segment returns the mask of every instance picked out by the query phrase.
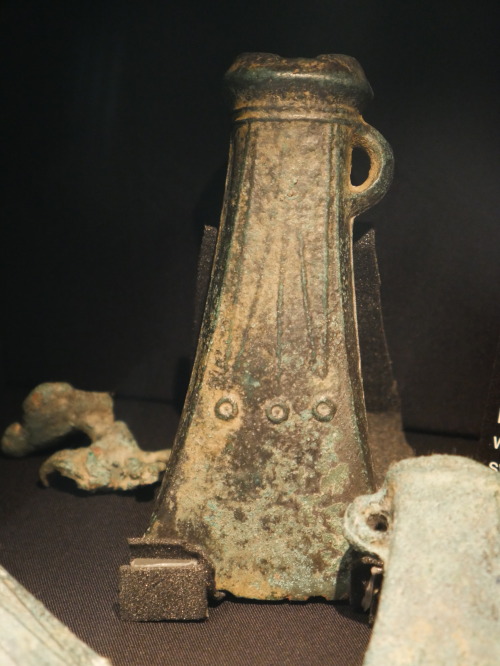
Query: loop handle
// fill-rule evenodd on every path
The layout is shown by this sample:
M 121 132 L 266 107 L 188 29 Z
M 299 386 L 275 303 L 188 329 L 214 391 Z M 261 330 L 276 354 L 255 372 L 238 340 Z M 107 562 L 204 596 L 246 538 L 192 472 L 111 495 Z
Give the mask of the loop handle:
M 357 147 L 362 149 L 367 153 L 370 160 L 370 168 L 368 176 L 365 182 L 358 186 L 353 186 L 349 179 L 348 196 L 352 217 L 356 216 L 376 204 L 385 194 L 389 188 L 392 181 L 394 165 L 393 153 L 389 144 L 379 132 L 364 122 L 357 126 L 352 135 L 352 148 Z
M 386 489 L 382 489 L 374 494 L 357 497 L 347 508 L 344 519 L 344 532 L 347 539 L 352 546 L 361 552 L 367 552 L 377 555 L 382 561 L 387 562 L 390 525 L 388 518 L 385 499 Z M 385 525 L 378 523 L 383 517 Z

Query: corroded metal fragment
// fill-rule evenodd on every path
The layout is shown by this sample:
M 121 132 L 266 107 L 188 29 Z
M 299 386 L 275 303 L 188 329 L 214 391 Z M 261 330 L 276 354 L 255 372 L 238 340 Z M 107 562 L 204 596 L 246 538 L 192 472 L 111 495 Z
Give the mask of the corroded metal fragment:
M 4 666 L 110 666 L 110 662 L 97 654 L 81 641 L 22 586 L 4 569 L 0 566 L 0 663 Z
M 7 428 L 2 439 L 2 451 L 8 455 L 21 456 L 52 445 L 57 440 L 74 431 L 81 431 L 91 439 L 90 447 L 60 450 L 48 458 L 40 467 L 40 479 L 44 485 L 48 485 L 50 473 L 57 472 L 75 481 L 80 489 L 91 491 L 102 490 L 130 490 L 136 487 L 156 483 L 163 473 L 170 454 L 169 450 L 147 452 L 140 449 L 126 423 L 114 420 L 112 397 L 106 393 L 94 393 L 75 389 L 67 383 L 44 383 L 35 388 L 23 402 L 24 424 L 15 423 Z
M 372 489 L 355 314 L 352 261 L 352 225 L 354 217 L 376 203 L 388 189 L 392 175 L 392 152 L 383 138 L 361 118 L 361 110 L 373 93 L 358 62 L 344 55 L 326 55 L 313 59 L 287 59 L 268 54 L 246 54 L 238 58 L 225 77 L 233 99 L 234 123 L 224 205 L 209 293 L 191 382 L 169 469 L 145 541 L 185 542 L 200 547 L 214 566 L 216 587 L 239 596 L 260 599 L 340 598 L 346 594 L 347 544 L 341 531 L 345 506 L 355 495 Z M 372 162 L 366 182 L 356 187 L 350 181 L 352 148 L 361 147 Z
M 384 563 L 384 582 L 373 634 L 364 662 L 365 666 L 384 666 L 391 664 L 447 666 L 452 663 L 470 666 L 492 666 L 500 663 L 500 644 L 498 637 L 500 610 L 500 481 L 498 475 L 477 462 L 457 456 L 435 455 L 398 462 L 392 466 L 380 492 L 357 498 L 348 508 L 345 519 L 345 534 L 354 548 L 377 555 Z
M 170 450 L 147 452 L 139 448 L 132 434 L 124 422 L 118 421 L 112 424 L 91 446 L 75 449 L 67 449 L 56 452 L 43 463 L 39 472 L 40 479 L 45 486 L 49 485 L 50 474 L 56 472 L 75 481 L 80 489 L 91 491 L 102 490 L 131 490 L 139 486 L 147 485 L 157 482 L 166 469 L 166 464 L 170 456 Z
M 73 388 L 69 383 L 53 382 L 38 385 L 23 402 L 23 424 L 13 423 L 5 430 L 1 443 L 2 450 L 5 454 L 16 457 L 25 455 L 51 446 L 58 439 L 74 431 L 82 431 L 94 442 L 114 423 L 113 404 L 111 396 L 107 393 L 82 391 Z

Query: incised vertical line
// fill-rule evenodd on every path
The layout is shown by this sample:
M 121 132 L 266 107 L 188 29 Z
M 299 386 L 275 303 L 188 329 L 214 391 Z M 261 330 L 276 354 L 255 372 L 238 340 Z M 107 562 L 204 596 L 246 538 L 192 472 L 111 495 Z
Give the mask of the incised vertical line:
M 342 280 L 340 261 L 340 240 L 339 236 L 341 232 L 340 227 L 341 199 L 342 186 L 340 168 L 341 156 L 339 144 L 339 126 L 332 126 L 332 161 L 336 167 L 333 171 L 333 186 L 334 192 L 331 198 L 332 204 L 329 212 L 328 231 L 328 240 L 329 260 L 330 260 L 330 247 L 334 247 L 338 250 L 334 252 L 333 261 L 328 261 L 330 266 L 335 272 L 338 289 L 338 298 L 341 302 L 331 303 L 331 293 L 329 293 L 329 309 L 333 309 L 336 315 L 341 319 L 337 322 L 339 330 L 343 331 L 344 317 L 343 311 Z
M 283 230 L 281 238 L 280 262 L 279 269 L 276 308 L 276 348 L 277 370 L 277 377 L 278 387 L 281 383 L 282 363 L 283 341 L 283 314 L 284 292 L 284 268 L 286 256 L 286 230 Z
M 324 328 L 322 332 L 322 341 L 324 363 L 321 377 L 324 378 L 328 375 L 330 356 L 331 334 L 331 327 L 329 314 L 330 304 L 330 283 L 329 262 L 330 258 L 329 245 L 329 232 L 330 210 L 328 203 L 325 204 L 324 230 L 323 261 L 323 275 L 324 275 L 322 299 L 324 320 Z M 325 201 L 328 202 L 331 200 L 332 178 L 332 152 L 334 148 L 334 125 L 330 123 L 328 134 L 327 167 Z
M 238 236 L 235 232 L 233 243 L 238 245 L 238 250 L 236 256 L 231 259 L 228 256 L 228 265 L 233 268 L 235 272 L 232 293 L 232 305 L 236 309 L 239 298 L 239 291 L 241 283 L 241 278 L 243 270 L 243 255 L 245 247 L 246 236 L 250 217 L 250 208 L 252 192 L 254 187 L 254 176 L 255 170 L 256 152 L 255 148 L 258 137 L 258 127 L 253 128 L 251 123 L 249 123 L 244 145 L 242 162 L 244 166 L 241 170 L 238 182 L 238 198 L 234 208 L 234 213 L 235 219 L 238 214 L 243 182 L 247 181 L 248 185 L 246 196 L 246 203 L 244 215 L 244 221 Z M 233 320 L 232 317 L 229 321 L 226 342 L 226 349 L 224 359 L 224 372 L 228 372 L 232 351 Z M 250 162 L 248 165 L 248 156 L 250 152 Z
M 236 357 L 233 368 L 235 371 L 240 368 L 241 358 L 244 352 L 249 333 L 251 326 L 252 320 L 256 312 L 259 299 L 261 292 L 263 278 L 266 273 L 266 266 L 272 246 L 271 242 L 274 231 L 272 227 L 268 227 L 268 229 L 263 246 L 264 249 L 260 263 L 261 268 L 259 276 L 256 283 L 253 297 L 251 303 L 246 325 L 243 332 L 242 337 L 241 344 Z M 283 161 L 283 149 L 281 149 L 279 155 L 279 160 L 278 162 L 280 166 L 276 173 L 276 180 L 280 185 L 282 181 Z M 255 171 L 255 158 L 254 160 L 252 174 L 252 178 Z M 249 207 L 247 213 L 247 223 L 249 215 Z M 280 189 L 275 194 L 278 198 Z M 269 273 L 266 277 L 269 279 Z
M 298 229 L 297 234 L 298 246 L 300 265 L 300 279 L 306 325 L 307 336 L 309 344 L 309 348 L 311 359 L 311 363 L 313 366 L 316 362 L 317 355 L 315 345 L 312 320 L 308 290 L 308 284 L 306 267 L 304 255 L 304 244 L 301 232 Z
M 255 315 L 261 291 L 263 279 L 265 274 L 265 269 L 271 248 L 270 240 L 272 235 L 271 231 L 267 231 L 261 263 L 261 270 L 255 285 L 255 290 L 252 299 L 247 319 L 247 322 L 242 335 L 241 342 L 238 352 L 237 352 L 233 366 L 233 378 L 235 373 L 240 367 L 241 361 L 245 348 L 251 326 L 252 321 Z

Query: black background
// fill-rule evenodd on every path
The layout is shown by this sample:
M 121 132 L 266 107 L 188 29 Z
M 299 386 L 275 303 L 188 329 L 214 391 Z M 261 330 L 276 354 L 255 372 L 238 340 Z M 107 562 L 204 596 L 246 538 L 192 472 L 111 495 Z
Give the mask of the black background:
M 287 56 L 311 56 L 331 52 L 346 53 L 359 59 L 376 94 L 364 117 L 392 143 L 397 162 L 394 185 L 384 201 L 364 217 L 376 225 L 387 335 L 402 396 L 405 425 L 412 429 L 477 435 L 499 329 L 498 231 L 498 108 L 496 24 L 486 6 L 461 0 L 442 2 L 298 0 L 241 2 L 72 0 L 64 3 L 6 2 L 2 13 L 3 147 L 1 266 L 2 360 L 4 385 L 28 390 L 43 380 L 67 380 L 80 388 L 116 391 L 116 395 L 178 402 L 186 383 L 192 346 L 192 317 L 197 256 L 203 223 L 218 224 L 229 132 L 229 114 L 223 94 L 222 74 L 241 51 L 268 51 Z

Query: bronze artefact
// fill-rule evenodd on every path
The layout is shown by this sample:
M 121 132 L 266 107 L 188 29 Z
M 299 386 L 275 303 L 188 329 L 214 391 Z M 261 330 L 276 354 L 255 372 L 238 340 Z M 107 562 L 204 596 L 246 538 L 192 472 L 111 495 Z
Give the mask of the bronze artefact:
M 500 643 L 498 639 L 500 604 L 500 477 L 485 466 L 463 457 L 446 455 L 434 455 L 401 461 L 392 466 L 380 491 L 356 499 L 348 508 L 345 519 L 346 536 L 355 549 L 377 555 L 384 564 L 384 581 L 372 636 L 363 666 L 385 666 L 391 664 L 447 666 L 452 664 L 472 666 L 493 666 L 500 663 Z
M 165 470 L 171 451 L 165 450 L 151 452 L 141 450 L 126 423 L 122 421 L 115 421 L 112 396 L 108 393 L 79 390 L 64 382 L 49 382 L 38 385 L 23 402 L 23 423 L 12 423 L 3 433 L 0 449 L 8 456 L 19 457 L 51 447 L 57 442 L 62 445 L 68 435 L 79 433 L 86 435 L 90 441 L 90 446 L 60 450 L 54 453 L 41 465 L 39 476 L 42 483 L 47 487 L 52 473 L 58 473 L 73 480 L 80 489 L 93 492 L 99 490 L 131 490 L 139 486 L 156 483 Z
M 39 601 L 33 596 L 0 565 L 0 663 L 4 666 L 111 666 L 110 660 L 98 655 L 67 628 Z
M 353 496 L 373 490 L 356 325 L 352 262 L 352 226 L 355 216 L 376 203 L 385 194 L 392 177 L 392 151 L 379 133 L 364 122 L 360 112 L 373 93 L 358 62 L 345 55 L 324 55 L 314 59 L 287 59 L 268 54 L 240 55 L 225 77 L 233 100 L 234 123 L 224 205 L 211 283 L 191 382 L 177 438 L 152 521 L 143 539 L 131 540 L 132 566 L 122 568 L 121 602 L 123 615 L 134 619 L 193 618 L 206 615 L 206 597 L 197 604 L 179 605 L 179 589 L 198 565 L 200 583 L 185 594 L 197 595 L 200 586 L 256 599 L 341 598 L 346 592 L 347 545 L 341 529 L 344 510 Z M 352 148 L 359 147 L 368 153 L 371 164 L 366 182 L 356 187 L 350 181 Z

